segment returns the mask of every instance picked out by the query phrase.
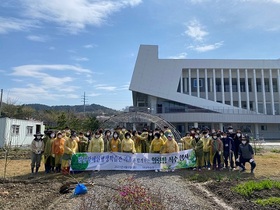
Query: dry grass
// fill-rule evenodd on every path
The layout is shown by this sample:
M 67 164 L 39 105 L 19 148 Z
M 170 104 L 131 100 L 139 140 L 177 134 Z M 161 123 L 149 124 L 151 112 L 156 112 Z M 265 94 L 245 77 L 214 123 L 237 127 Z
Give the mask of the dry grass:
M 255 158 L 257 165 L 255 172 L 255 178 L 271 178 L 280 179 L 280 153 L 275 153 L 267 151 L 261 154 L 256 155 Z M 20 160 L 8 160 L 7 170 L 6 177 L 8 177 L 12 178 L 12 177 L 28 175 L 30 174 L 30 159 L 24 159 Z M 4 171 L 5 161 L 4 159 L 0 159 L 0 178 L 4 176 Z M 39 172 L 43 172 L 44 170 L 44 166 L 42 162 Z M 247 162 L 247 168 L 249 168 L 249 164 Z

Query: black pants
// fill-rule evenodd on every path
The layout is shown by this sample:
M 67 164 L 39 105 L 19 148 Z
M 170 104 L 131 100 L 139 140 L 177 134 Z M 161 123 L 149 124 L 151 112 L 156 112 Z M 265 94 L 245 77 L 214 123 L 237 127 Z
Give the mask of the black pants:
M 228 162 L 230 162 L 230 167 L 233 168 L 234 166 L 233 157 L 233 153 L 230 153 L 226 151 L 226 152 L 223 153 L 225 166 L 228 167 Z
M 235 150 L 234 153 L 235 163 L 236 167 L 240 166 L 240 162 L 237 162 L 236 159 L 238 159 L 238 150 Z
M 45 163 L 45 172 L 47 173 L 51 172 L 51 169 L 53 172 L 55 164 L 55 160 L 54 157 L 50 156 L 45 156 L 45 160 L 46 158 Z
M 217 163 L 219 168 L 220 168 L 221 162 L 221 154 L 220 156 L 219 152 L 215 152 L 213 159 L 213 167 L 217 165 Z
M 250 163 L 251 167 L 251 171 L 254 170 L 255 166 L 256 168 L 256 164 L 255 161 L 250 162 L 250 159 L 245 159 L 241 157 L 240 160 L 240 166 L 244 171 L 245 169 L 245 163 L 248 162 Z

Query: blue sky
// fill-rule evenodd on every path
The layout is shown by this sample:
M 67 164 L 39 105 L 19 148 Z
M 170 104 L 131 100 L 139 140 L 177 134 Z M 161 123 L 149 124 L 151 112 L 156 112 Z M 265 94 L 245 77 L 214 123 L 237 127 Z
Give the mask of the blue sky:
M 0 6 L 0 88 L 4 90 L 3 101 L 17 104 L 36 103 L 51 105 L 73 105 L 82 104 L 82 97 L 85 91 L 88 105 L 93 103 L 119 110 L 132 105 L 132 98 L 131 93 L 128 89 L 140 44 L 159 45 L 159 58 L 178 58 L 249 59 L 280 59 L 280 0 L 178 0 L 174 1 L 158 0 L 16 0 L 2 0 Z

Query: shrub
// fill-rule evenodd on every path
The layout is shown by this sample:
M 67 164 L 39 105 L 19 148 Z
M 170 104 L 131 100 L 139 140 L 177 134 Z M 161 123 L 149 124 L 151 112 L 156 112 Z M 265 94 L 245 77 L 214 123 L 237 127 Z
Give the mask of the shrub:
M 149 189 L 142 185 L 133 177 L 129 177 L 119 181 L 119 186 L 117 195 L 113 198 L 116 203 L 123 209 L 141 210 L 143 209 L 147 210 L 158 209 L 165 209 L 161 201 L 160 193 L 159 193 L 158 197 L 157 197 L 151 193 Z

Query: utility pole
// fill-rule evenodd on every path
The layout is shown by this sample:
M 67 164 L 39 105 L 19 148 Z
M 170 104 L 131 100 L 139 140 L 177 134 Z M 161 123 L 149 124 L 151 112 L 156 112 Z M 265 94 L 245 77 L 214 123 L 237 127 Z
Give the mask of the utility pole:
M 85 109 L 87 100 L 85 92 L 84 93 L 83 97 L 82 95 L 82 100 L 84 108 L 83 113 L 84 111 L 84 118 L 85 116 Z
M 1 89 L 0 103 L 0 116 L 1 118 L 2 105 L 3 93 L 3 89 Z

